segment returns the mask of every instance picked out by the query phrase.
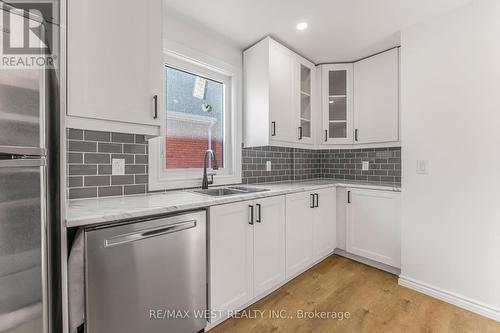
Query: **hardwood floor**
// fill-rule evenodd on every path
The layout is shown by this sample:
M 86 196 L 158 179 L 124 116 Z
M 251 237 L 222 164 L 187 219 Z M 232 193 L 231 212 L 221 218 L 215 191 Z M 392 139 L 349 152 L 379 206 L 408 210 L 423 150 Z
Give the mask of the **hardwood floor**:
M 210 333 L 229 332 L 342 332 L 410 333 L 417 332 L 500 332 L 500 323 L 491 320 L 398 285 L 396 276 L 384 272 L 342 257 L 332 255 L 303 274 L 240 313 L 240 317 L 251 316 L 256 318 L 232 318 L 212 329 Z M 322 311 L 329 312 L 330 319 L 297 319 L 301 311 Z M 350 317 L 342 320 L 333 318 L 332 312 L 350 313 Z M 281 316 L 276 314 L 282 309 Z M 272 310 L 278 310 L 272 315 Z

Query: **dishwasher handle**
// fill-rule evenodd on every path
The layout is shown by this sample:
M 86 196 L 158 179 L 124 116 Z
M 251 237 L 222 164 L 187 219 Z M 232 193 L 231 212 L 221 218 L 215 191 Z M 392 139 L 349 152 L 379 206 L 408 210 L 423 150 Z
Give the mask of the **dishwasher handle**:
M 142 240 L 159 236 L 184 230 L 196 227 L 198 221 L 194 220 L 190 220 L 171 225 L 141 230 L 137 232 L 131 233 L 115 236 L 109 239 L 104 239 L 104 247 L 106 248 Z

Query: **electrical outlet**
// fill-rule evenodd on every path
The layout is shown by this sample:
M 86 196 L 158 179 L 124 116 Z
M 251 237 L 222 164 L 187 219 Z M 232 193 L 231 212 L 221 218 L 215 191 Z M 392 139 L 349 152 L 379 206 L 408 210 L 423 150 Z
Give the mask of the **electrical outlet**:
M 112 175 L 124 175 L 125 173 L 125 159 L 112 159 Z
M 418 174 L 425 175 L 429 174 L 429 161 L 425 160 L 417 160 L 416 173 Z
M 368 171 L 369 169 L 369 161 L 362 161 L 362 171 Z
M 268 171 L 268 172 L 272 170 L 272 166 L 271 161 L 266 161 L 266 171 Z

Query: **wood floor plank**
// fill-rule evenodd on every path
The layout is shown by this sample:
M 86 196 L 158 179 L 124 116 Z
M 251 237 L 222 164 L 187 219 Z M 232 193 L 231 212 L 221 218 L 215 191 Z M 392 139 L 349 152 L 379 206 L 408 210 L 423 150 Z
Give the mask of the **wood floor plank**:
M 211 333 L 235 332 L 242 333 L 265 333 L 278 332 L 307 333 L 311 332 L 328 333 L 460 333 L 472 332 L 476 333 L 500 333 L 500 323 L 494 321 L 398 285 L 396 276 L 339 256 L 333 255 L 261 300 L 244 310 L 248 312 L 262 311 L 263 316 L 255 318 L 232 318 L 212 329 Z M 299 314 L 308 311 L 313 314 L 315 310 L 326 313 L 350 313 L 350 318 L 341 320 L 337 318 L 298 318 Z M 277 313 L 286 313 L 285 319 L 271 314 L 273 310 Z

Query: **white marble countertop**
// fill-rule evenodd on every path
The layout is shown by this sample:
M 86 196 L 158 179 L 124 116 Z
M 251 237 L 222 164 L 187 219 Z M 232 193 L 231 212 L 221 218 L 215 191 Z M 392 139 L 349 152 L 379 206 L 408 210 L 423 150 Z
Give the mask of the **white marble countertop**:
M 392 184 L 326 179 L 244 185 L 243 186 L 265 188 L 270 191 L 218 197 L 213 197 L 201 194 L 193 193 L 192 189 L 188 190 L 170 191 L 118 197 L 70 200 L 67 205 L 66 214 L 66 227 L 86 226 L 107 223 L 116 221 L 188 210 L 205 208 L 216 205 L 240 201 L 306 191 L 337 186 L 342 187 L 352 187 L 396 191 L 400 191 L 400 186 Z

